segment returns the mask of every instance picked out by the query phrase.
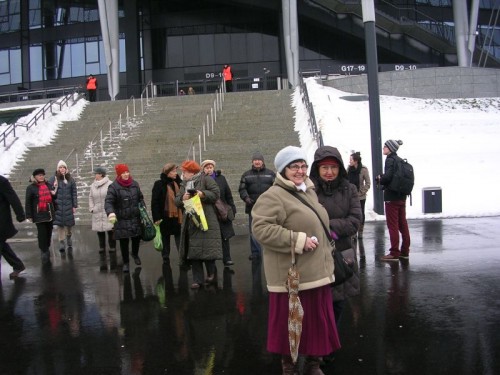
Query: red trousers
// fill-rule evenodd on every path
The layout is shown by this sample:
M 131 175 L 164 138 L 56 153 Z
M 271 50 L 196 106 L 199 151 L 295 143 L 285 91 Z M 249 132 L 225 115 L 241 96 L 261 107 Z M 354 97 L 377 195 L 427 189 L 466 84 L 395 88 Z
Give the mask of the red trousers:
M 410 245 L 410 237 L 407 220 L 406 219 L 406 203 L 405 199 L 400 201 L 385 201 L 385 208 L 386 222 L 388 228 L 391 246 L 390 250 L 390 254 L 394 256 L 405 255 L 409 255 Z M 402 236 L 402 241 L 401 250 L 399 247 L 399 232 Z

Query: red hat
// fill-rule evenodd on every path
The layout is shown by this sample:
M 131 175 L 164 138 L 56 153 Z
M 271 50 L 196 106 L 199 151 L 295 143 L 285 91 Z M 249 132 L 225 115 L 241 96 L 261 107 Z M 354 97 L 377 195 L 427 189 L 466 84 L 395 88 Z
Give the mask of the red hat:
M 181 165 L 181 170 L 196 174 L 197 173 L 201 170 L 201 168 L 199 164 L 192 160 L 185 160 Z
M 335 166 L 339 166 L 339 162 L 336 158 L 332 157 L 326 157 L 326 158 L 318 162 L 318 166 L 326 165 Z
M 118 177 L 119 176 L 125 172 L 129 172 L 129 169 L 127 164 L 118 164 L 115 166 L 115 170 Z

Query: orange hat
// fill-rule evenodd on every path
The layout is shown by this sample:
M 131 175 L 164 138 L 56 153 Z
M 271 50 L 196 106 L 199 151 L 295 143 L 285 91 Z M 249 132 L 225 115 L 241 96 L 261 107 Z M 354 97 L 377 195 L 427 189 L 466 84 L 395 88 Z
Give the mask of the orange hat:
M 336 158 L 332 157 L 326 157 L 318 162 L 318 166 L 324 166 L 322 165 L 333 166 L 339 166 L 339 162 Z
M 181 165 L 181 170 L 196 174 L 197 173 L 201 170 L 201 168 L 199 164 L 192 160 L 185 160 Z
M 128 165 L 126 164 L 118 164 L 115 166 L 115 170 L 118 177 L 119 176 L 125 172 L 129 171 Z

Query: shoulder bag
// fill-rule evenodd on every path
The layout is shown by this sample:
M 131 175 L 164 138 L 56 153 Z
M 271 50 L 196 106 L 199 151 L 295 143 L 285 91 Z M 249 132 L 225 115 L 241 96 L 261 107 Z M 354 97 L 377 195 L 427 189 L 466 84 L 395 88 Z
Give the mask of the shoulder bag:
M 150 241 L 154 239 L 156 235 L 156 230 L 153 223 L 148 214 L 145 205 L 143 201 L 139 202 L 139 206 L 141 225 L 141 239 L 144 241 Z
M 323 227 L 325 233 L 332 247 L 332 254 L 334 262 L 334 272 L 335 280 L 333 286 L 341 285 L 347 280 L 353 276 L 354 272 L 353 268 L 349 261 L 344 258 L 341 251 L 336 251 L 335 242 L 331 236 L 330 232 L 324 224 L 316 210 L 306 201 L 296 193 L 281 187 L 286 191 L 292 195 L 308 207 L 315 213 Z

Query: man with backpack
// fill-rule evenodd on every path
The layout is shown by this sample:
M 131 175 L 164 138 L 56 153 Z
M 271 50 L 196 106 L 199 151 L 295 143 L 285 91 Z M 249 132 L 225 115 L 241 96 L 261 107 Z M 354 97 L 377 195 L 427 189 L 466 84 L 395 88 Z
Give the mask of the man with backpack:
M 404 160 L 397 155 L 398 147 L 404 143 L 400 140 L 387 140 L 384 144 L 383 153 L 386 157 L 383 174 L 376 177 L 377 184 L 382 186 L 384 191 L 385 211 L 391 246 L 388 254 L 379 258 L 383 261 L 396 261 L 409 258 L 410 244 L 410 237 L 406 215 L 406 198 L 411 192 L 414 180 L 412 167 Z M 401 248 L 399 248 L 399 232 L 402 236 L 402 241 Z

